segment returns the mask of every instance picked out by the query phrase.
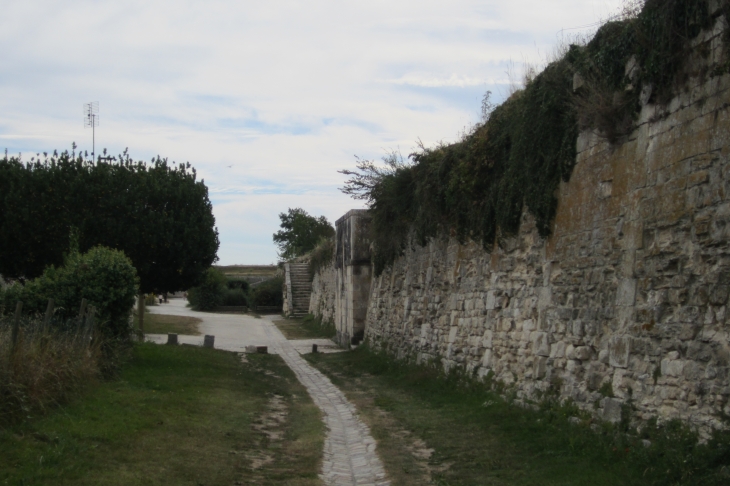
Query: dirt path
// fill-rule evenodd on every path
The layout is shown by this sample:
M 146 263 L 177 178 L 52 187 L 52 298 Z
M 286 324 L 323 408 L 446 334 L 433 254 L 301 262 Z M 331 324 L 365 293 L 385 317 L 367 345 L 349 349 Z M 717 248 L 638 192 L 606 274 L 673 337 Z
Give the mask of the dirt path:
M 306 340 L 308 344 L 288 341 L 272 322 L 272 316 L 264 316 L 259 319 L 244 315 L 221 314 L 197 312 L 185 307 L 185 301 L 176 299 L 160 306 L 150 307 L 150 313 L 199 317 L 203 321 L 199 326 L 201 334 L 215 335 L 215 348 L 238 352 L 243 352 L 248 345 L 266 345 L 271 353 L 279 354 L 294 372 L 299 380 L 307 389 L 314 402 L 323 411 L 328 431 L 324 448 L 324 456 L 321 478 L 325 484 L 338 486 L 375 485 L 389 485 L 384 468 L 376 452 L 376 443 L 366 425 L 358 418 L 356 409 L 327 377 L 307 363 L 299 354 L 311 348 L 311 343 L 323 340 Z M 203 336 L 178 336 L 181 343 L 202 345 Z M 147 340 L 165 343 L 166 335 L 148 335 Z

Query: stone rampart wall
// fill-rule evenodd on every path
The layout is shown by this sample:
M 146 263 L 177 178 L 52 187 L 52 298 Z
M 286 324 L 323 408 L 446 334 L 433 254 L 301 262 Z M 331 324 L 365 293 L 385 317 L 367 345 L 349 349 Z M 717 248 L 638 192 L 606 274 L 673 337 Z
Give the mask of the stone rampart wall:
M 489 253 L 474 244 L 460 245 L 452 239 L 432 240 L 429 245 L 408 250 L 391 268 L 372 280 L 365 335 L 372 345 L 421 360 L 440 359 L 446 369 L 457 367 L 481 377 L 489 374 L 514 388 L 521 400 L 535 399 L 550 388 L 610 422 L 620 420 L 622 405 L 628 404 L 638 419 L 679 418 L 705 429 L 722 425 L 720 416 L 730 414 L 730 327 L 727 308 L 730 282 L 730 76 L 698 76 L 666 107 L 643 105 L 636 131 L 622 145 L 612 146 L 590 132 L 579 136 L 577 163 L 570 182 L 560 185 L 558 210 L 550 239 L 540 239 L 531 218 L 524 215 L 520 235 L 503 241 Z M 720 18 L 716 29 L 701 39 L 710 47 L 709 58 L 689 61 L 699 74 L 703 63 L 722 61 Z
M 337 278 L 336 271 L 333 264 L 322 268 L 315 273 L 312 285 L 312 291 L 310 299 L 309 313 L 317 317 L 322 319 L 322 322 L 334 322 Z

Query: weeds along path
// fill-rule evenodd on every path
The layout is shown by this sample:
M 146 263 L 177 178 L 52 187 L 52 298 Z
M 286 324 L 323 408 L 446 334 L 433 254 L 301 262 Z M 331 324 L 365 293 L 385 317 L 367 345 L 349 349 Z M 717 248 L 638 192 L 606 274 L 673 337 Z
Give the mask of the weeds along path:
M 338 486 L 361 485 L 389 485 L 384 468 L 376 453 L 376 442 L 372 437 L 368 428 L 357 416 L 357 411 L 340 390 L 323 374 L 308 364 L 269 319 L 265 319 L 266 332 L 274 346 L 274 351 L 282 357 L 308 391 L 316 405 L 323 411 L 328 431 L 325 441 L 323 465 L 321 477 L 325 484 Z

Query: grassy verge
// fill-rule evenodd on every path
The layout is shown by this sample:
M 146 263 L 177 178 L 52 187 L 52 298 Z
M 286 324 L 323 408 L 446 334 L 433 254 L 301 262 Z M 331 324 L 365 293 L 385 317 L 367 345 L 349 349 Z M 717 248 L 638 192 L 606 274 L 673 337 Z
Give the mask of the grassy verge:
M 0 431 L 0 484 L 17 485 L 129 485 L 166 484 L 185 485 L 278 484 L 307 485 L 318 484 L 324 429 L 319 412 L 304 389 L 279 357 L 270 355 L 248 355 L 246 364 L 235 354 L 208 349 L 145 344 L 135 347 L 133 357 L 123 370 L 119 380 L 105 383 L 59 411 L 17 427 Z
M 696 446 L 696 438 L 681 428 L 664 428 L 651 437 L 651 445 L 647 448 L 639 437 L 631 438 L 614 427 L 606 424 L 593 424 L 584 416 L 577 425 L 568 420 L 578 412 L 570 407 L 547 404 L 537 411 L 522 408 L 474 383 L 455 376 L 445 377 L 435 369 L 405 365 L 362 348 L 349 353 L 306 355 L 306 359 L 328 375 L 355 404 L 378 442 L 378 450 L 393 485 L 473 485 L 477 484 L 538 485 L 730 484 L 730 444 L 714 442 L 706 446 Z
M 316 318 L 310 314 L 302 318 L 291 318 L 274 320 L 274 323 L 285 336 L 288 339 L 305 339 L 328 338 L 333 338 L 336 334 L 334 325 L 329 323 L 323 323 L 321 318 Z
M 194 317 L 145 313 L 144 326 L 145 333 L 150 334 L 163 334 L 172 333 L 186 335 L 201 335 L 198 329 L 198 325 L 202 320 Z M 137 330 L 139 327 L 138 317 L 135 313 L 134 320 L 134 326 Z
M 8 326 L 0 326 L 0 428 L 23 422 L 43 414 L 68 401 L 99 381 L 105 371 L 112 372 L 115 363 L 112 343 L 107 343 L 107 350 L 100 339 L 91 341 L 88 335 L 60 331 L 52 328 L 45 329 L 42 322 L 33 321 L 20 328 L 15 347 L 12 343 L 12 333 Z

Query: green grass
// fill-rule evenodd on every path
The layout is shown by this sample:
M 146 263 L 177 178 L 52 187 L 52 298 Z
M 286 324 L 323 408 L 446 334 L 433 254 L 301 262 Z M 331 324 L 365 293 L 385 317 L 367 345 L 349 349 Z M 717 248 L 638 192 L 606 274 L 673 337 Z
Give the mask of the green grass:
M 456 376 L 445 376 L 434 368 L 418 367 L 399 363 L 362 347 L 350 353 L 306 355 L 306 359 L 328 375 L 356 405 L 370 427 L 393 486 L 427 484 L 431 481 L 439 485 L 567 485 L 730 484 L 730 443 L 726 439 L 713 442 L 706 446 L 697 446 L 695 436 L 675 424 L 654 431 L 650 448 L 641 444 L 642 437 L 631 436 L 608 424 L 595 424 L 573 407 L 546 402 L 536 411 L 522 408 L 471 380 Z M 582 423 L 575 425 L 567 420 L 571 416 L 581 417 Z
M 289 369 L 279 357 L 271 355 L 248 355 L 246 364 L 235 354 L 210 349 L 143 344 L 135 347 L 133 357 L 122 371 L 120 379 L 105 383 L 53 413 L 11 429 L 0 430 L 0 485 L 187 485 L 282 484 L 303 485 L 318 484 L 324 430 L 319 411 Z
M 333 324 L 322 322 L 321 318 L 316 318 L 310 314 L 302 318 L 291 318 L 274 320 L 274 323 L 285 336 L 288 339 L 303 339 L 332 338 L 337 334 Z
M 145 313 L 144 324 L 144 330 L 146 334 L 165 334 L 172 333 L 184 335 L 201 335 L 198 329 L 198 325 L 202 320 L 194 317 Z M 138 315 L 134 314 L 134 327 L 138 329 L 139 325 Z

